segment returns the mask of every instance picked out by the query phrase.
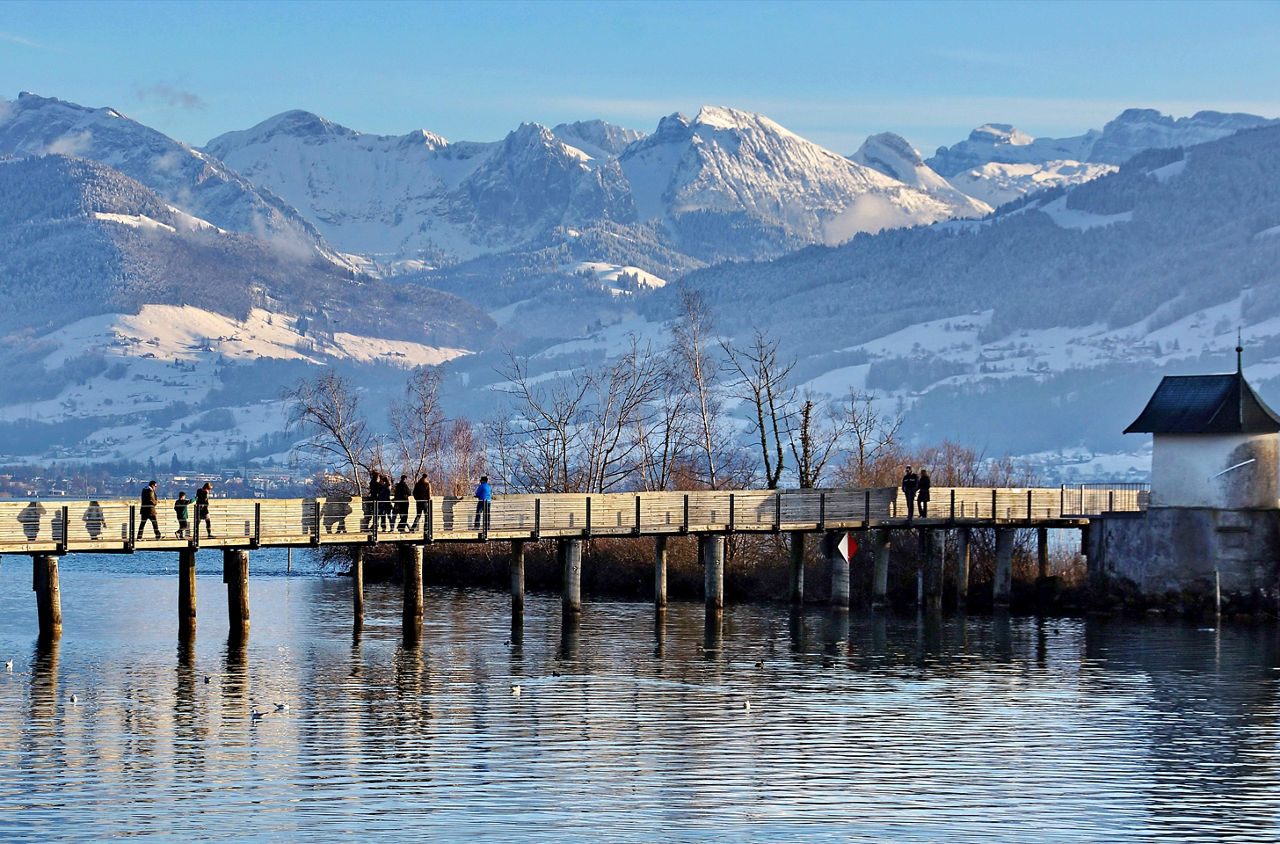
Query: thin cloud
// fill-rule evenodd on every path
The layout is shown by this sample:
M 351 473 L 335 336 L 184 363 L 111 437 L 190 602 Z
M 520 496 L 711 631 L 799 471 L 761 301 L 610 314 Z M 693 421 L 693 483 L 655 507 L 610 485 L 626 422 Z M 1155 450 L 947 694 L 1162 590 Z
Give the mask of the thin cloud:
M 59 53 L 65 53 L 65 50 L 38 42 L 19 36 L 10 33 L 0 32 L 0 40 L 38 50 Z
M 192 92 L 179 89 L 163 83 L 158 83 L 148 88 L 139 89 L 136 93 L 137 98 L 144 103 L 156 103 L 169 108 L 178 108 L 186 110 L 206 108 L 206 102 L 199 95 Z

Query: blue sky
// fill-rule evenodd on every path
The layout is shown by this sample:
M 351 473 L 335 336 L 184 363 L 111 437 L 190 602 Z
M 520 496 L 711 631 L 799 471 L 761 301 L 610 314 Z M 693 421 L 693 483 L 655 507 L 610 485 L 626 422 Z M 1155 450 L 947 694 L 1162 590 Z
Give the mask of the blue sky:
M 1280 3 L 759 2 L 233 3 L 0 2 L 0 96 L 11 99 L 23 89 L 92 106 L 110 106 L 196 146 L 224 131 L 242 129 L 289 108 L 304 108 L 361 131 L 399 134 L 424 127 L 451 140 L 496 140 L 524 120 L 545 124 L 598 117 L 650 132 L 664 114 L 716 103 L 762 112 L 794 131 L 842 153 L 852 153 L 870 132 L 898 131 L 928 155 L 939 144 L 955 142 L 983 122 L 1009 122 L 1034 135 L 1071 135 L 1102 124 L 1127 106 L 1154 107 L 1179 116 L 1207 107 L 1280 116 Z

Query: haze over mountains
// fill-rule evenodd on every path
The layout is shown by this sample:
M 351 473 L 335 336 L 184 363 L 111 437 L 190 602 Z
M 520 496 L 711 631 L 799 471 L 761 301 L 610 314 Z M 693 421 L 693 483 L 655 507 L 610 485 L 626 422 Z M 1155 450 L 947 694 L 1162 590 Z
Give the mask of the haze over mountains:
M 1023 453 L 1073 445 L 1113 448 L 1108 390 L 1141 393 L 1154 361 L 1193 363 L 1219 348 L 1224 323 L 1252 325 L 1262 378 L 1280 375 L 1263 300 L 1273 301 L 1280 141 L 1265 118 L 1204 112 L 1177 120 L 1136 108 L 1074 139 L 1034 139 L 1009 126 L 987 124 L 926 160 L 902 136 L 878 133 L 847 158 L 807 141 L 761 115 L 720 107 L 661 118 L 652 134 L 591 120 L 549 128 L 527 122 L 496 142 L 448 141 L 425 130 L 398 136 L 366 135 L 302 111 L 287 112 L 193 149 L 115 112 L 24 94 L 1 111 L 0 274 L 9 297 L 1 318 L 4 364 L 45 374 L 36 391 L 10 387 L 0 401 L 9 458 L 135 459 L 189 452 L 195 434 L 212 459 L 282 453 L 279 387 L 319 365 L 337 366 L 361 379 L 372 399 L 394 388 L 405 367 L 448 360 L 454 411 L 480 417 L 493 411 L 494 365 L 503 348 L 519 346 L 548 374 L 616 347 L 625 332 L 661 339 L 677 281 L 703 291 L 729 335 L 765 323 L 794 355 L 810 389 L 831 395 L 866 386 L 908 414 L 913 432 L 932 441 L 951 431 Z M 1067 406 L 1081 424 L 1062 423 Z

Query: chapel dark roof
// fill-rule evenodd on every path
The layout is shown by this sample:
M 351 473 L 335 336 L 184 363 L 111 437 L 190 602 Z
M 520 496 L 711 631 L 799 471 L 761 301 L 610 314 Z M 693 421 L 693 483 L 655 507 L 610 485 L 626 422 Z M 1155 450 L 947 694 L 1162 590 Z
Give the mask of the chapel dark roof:
M 1165 376 L 1140 415 L 1123 433 L 1186 434 L 1271 433 L 1280 432 L 1280 416 L 1260 399 L 1239 371 L 1229 375 Z

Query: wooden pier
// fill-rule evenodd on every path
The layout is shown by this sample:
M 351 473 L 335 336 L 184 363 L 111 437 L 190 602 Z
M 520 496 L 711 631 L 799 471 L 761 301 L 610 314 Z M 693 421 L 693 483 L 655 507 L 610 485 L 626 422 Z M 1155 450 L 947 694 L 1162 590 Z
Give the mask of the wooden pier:
M 475 499 L 442 497 L 410 502 L 408 515 L 377 511 L 379 503 L 359 498 L 211 499 L 208 526 L 192 518 L 188 535 L 180 536 L 171 500 L 157 506 L 158 536 L 139 503 L 42 500 L 0 503 L 0 555 L 31 555 L 41 637 L 58 637 L 61 630 L 57 559 L 70 554 L 169 551 L 179 554 L 179 636 L 191 638 L 195 627 L 195 552 L 199 549 L 222 549 L 232 636 L 249 634 L 249 552 L 264 547 L 355 546 L 353 573 L 355 625 L 361 626 L 363 613 L 362 554 L 357 550 L 376 542 L 397 544 L 404 575 L 405 641 L 417 641 L 422 629 L 422 545 L 439 542 L 510 542 L 513 613 L 523 609 L 525 544 L 554 539 L 563 571 L 562 607 L 569 616 L 581 612 L 582 540 L 594 537 L 653 537 L 656 607 L 666 604 L 666 538 L 675 535 L 698 536 L 708 613 L 723 609 L 724 538 L 730 534 L 789 533 L 793 549 L 802 549 L 805 535 L 818 534 L 833 565 L 832 604 L 849 606 L 849 562 L 838 549 L 841 535 L 856 530 L 873 549 L 872 605 L 885 603 L 891 531 L 909 529 L 922 532 L 922 597 L 936 605 L 942 594 L 942 557 L 936 531 L 957 530 L 958 599 L 966 598 L 969 536 L 974 529 L 995 531 L 996 565 L 992 599 L 1007 606 L 1010 594 L 1014 529 L 1037 528 L 1041 569 L 1047 562 L 1047 529 L 1085 528 L 1093 515 L 1145 510 L 1147 493 L 1137 484 L 1114 487 L 1003 488 L 934 488 L 927 515 L 908 520 L 906 500 L 895 487 L 842 490 L 753 490 L 496 496 L 487 507 L 478 508 Z M 791 601 L 803 602 L 803 553 L 792 553 Z

